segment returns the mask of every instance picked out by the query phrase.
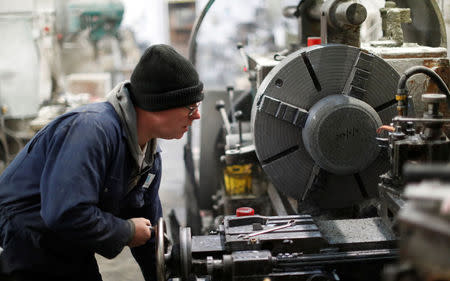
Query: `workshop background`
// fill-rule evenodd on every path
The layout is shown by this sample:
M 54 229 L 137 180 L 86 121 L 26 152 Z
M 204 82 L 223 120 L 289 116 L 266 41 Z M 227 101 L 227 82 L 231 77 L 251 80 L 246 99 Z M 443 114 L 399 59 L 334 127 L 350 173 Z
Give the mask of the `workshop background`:
M 257 21 L 255 11 L 269 7 L 277 6 L 279 10 L 273 13 L 280 17 L 281 12 L 280 7 L 285 4 L 292 4 L 296 1 L 239 1 L 238 5 L 232 1 L 217 0 L 204 22 L 202 28 L 213 30 L 209 32 L 200 32 L 198 41 L 200 54 L 197 63 L 198 70 L 207 87 L 223 88 L 230 84 L 238 84 L 238 88 L 246 87 L 247 80 L 245 76 L 241 75 L 242 79 L 230 80 L 238 76 L 240 59 L 236 51 L 235 44 L 231 35 L 235 34 L 236 26 L 247 26 Z M 175 1 L 153 0 L 163 13 L 157 13 L 160 17 L 159 22 L 168 22 L 168 30 L 164 30 L 165 26 L 161 25 L 156 37 L 146 40 L 168 43 L 187 56 L 188 40 L 191 28 L 197 15 L 208 1 L 204 0 L 190 1 Z M 184 177 L 183 148 L 186 138 L 179 141 L 161 141 L 163 152 L 163 176 L 160 193 L 161 198 L 166 215 L 170 209 L 175 209 L 176 214 L 181 223 L 185 224 L 185 217 L 183 189 Z M 123 280 L 143 280 L 138 267 L 130 254 L 129 249 L 125 249 L 116 259 L 108 260 L 98 256 L 99 264 L 104 280 L 118 281 Z M 439 4 L 445 17 L 447 33 L 447 38 L 450 38 L 450 1 L 439 0 Z M 264 32 L 264 27 L 262 23 L 261 30 L 262 36 L 253 36 L 255 40 L 270 36 Z M 141 30 L 143 39 L 151 35 Z M 234 66 L 228 63 L 230 58 L 236 62 Z M 282 27 L 283 22 L 278 22 L 278 32 Z M 169 19 L 160 16 L 166 13 Z M 258 46 L 258 42 L 253 42 L 253 46 Z M 217 71 L 217 67 L 222 68 L 222 71 Z M 137 20 L 134 16 L 129 19 Z
M 83 103 L 101 100 L 114 84 L 128 78 L 142 51 L 151 44 L 163 43 L 172 45 L 187 58 L 189 38 L 194 22 L 207 0 L 76 0 L 24 0 L 16 1 L 0 0 L 0 31 L 5 40 L 15 32 L 26 30 L 24 37 L 17 40 L 10 40 L 9 46 L 0 46 L 0 53 L 20 49 L 30 56 L 19 59 L 14 56 L 11 63 L 23 65 L 23 73 L 27 73 L 30 68 L 37 72 L 22 77 L 31 88 L 22 91 L 25 96 L 27 91 L 38 99 L 24 99 L 17 97 L 11 101 L 1 93 L 12 89 L 5 89 L 8 80 L 11 75 L 8 71 L 8 60 L 2 59 L 0 64 L 0 100 L 2 104 L 2 116 L 12 116 L 9 127 L 21 128 L 23 121 L 32 119 L 31 124 L 34 131 L 41 128 L 56 114 Z M 249 82 L 242 70 L 243 62 L 236 48 L 236 42 L 244 41 L 249 49 L 262 52 L 282 46 L 289 35 L 289 31 L 296 28 L 295 21 L 289 21 L 281 16 L 281 7 L 298 4 L 298 0 L 256 0 L 236 1 L 217 0 L 206 19 L 198 37 L 197 66 L 201 78 L 208 89 L 225 87 L 231 85 L 238 89 L 249 88 Z M 183 150 L 186 138 L 172 141 L 160 140 L 163 153 L 163 173 L 160 194 L 165 214 L 174 208 L 176 216 L 182 225 L 186 223 L 183 188 L 185 177 Z M 105 281 L 143 280 L 141 273 L 127 247 L 119 256 L 111 260 L 97 256 L 101 273 Z M 20 143 L 34 132 L 22 132 L 15 135 L 15 141 L 5 159 L 0 161 L 0 170 L 14 157 L 14 151 L 20 149 Z M 106 14 L 114 27 L 107 29 L 89 29 L 85 27 L 90 23 L 84 19 L 101 21 Z M 448 39 L 450 28 L 450 0 L 437 0 L 445 18 Z M 59 100 L 63 91 L 63 102 L 49 106 L 37 107 L 50 99 Z M 64 18 L 73 22 L 60 22 L 59 12 L 65 13 Z M 372 32 L 380 32 L 369 27 L 365 31 L 370 38 Z M 40 50 L 33 56 L 35 52 L 30 45 L 37 43 Z M 384 3 L 384 0 L 369 0 L 372 5 Z M 13 107 L 20 100 L 21 111 Z M 14 25 L 4 25 L 14 17 Z

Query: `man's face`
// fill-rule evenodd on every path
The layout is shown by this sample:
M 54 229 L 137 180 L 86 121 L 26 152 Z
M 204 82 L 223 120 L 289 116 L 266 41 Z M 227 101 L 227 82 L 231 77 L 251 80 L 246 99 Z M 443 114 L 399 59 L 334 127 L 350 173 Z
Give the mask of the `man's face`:
M 200 118 L 200 114 L 198 109 L 199 103 L 184 107 L 182 107 L 161 111 L 157 113 L 157 126 L 152 126 L 152 133 L 156 135 L 158 138 L 169 139 L 179 139 L 188 131 L 188 127 L 191 126 L 193 121 Z

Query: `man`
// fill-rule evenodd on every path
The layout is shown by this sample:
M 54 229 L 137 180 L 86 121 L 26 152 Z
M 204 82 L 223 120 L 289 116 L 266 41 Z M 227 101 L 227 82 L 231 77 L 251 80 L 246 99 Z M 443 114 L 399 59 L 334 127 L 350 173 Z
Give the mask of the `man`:
M 130 246 L 146 280 L 155 279 L 155 245 L 149 228 L 162 214 L 158 192 L 161 176 L 161 162 L 156 138 L 180 139 L 195 119 L 199 119 L 198 105 L 203 98 L 203 86 L 192 64 L 170 47 L 165 45 L 153 45 L 146 50 L 132 73 L 130 81 L 117 85 L 108 96 L 107 102 L 92 104 L 81 107 L 59 117 L 37 133 L 2 174 L 0 178 L 0 245 L 4 250 L 0 258 L 2 271 L 9 275 L 12 280 L 102 280 L 94 255 L 96 253 L 111 259 L 119 254 L 126 245 Z

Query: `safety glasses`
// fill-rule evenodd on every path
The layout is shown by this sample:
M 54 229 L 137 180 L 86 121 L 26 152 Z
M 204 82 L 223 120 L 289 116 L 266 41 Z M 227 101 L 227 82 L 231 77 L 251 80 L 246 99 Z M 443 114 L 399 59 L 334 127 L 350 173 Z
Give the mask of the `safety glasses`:
M 200 105 L 200 102 L 192 106 L 185 106 L 185 108 L 187 108 L 189 110 L 188 117 L 192 117 L 197 111 Z

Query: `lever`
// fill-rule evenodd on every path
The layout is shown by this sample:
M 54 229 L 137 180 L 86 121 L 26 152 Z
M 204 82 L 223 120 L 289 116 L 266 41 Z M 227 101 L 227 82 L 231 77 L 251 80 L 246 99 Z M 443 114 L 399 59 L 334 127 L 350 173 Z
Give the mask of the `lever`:
M 243 112 L 240 110 L 238 110 L 234 115 L 236 120 L 238 121 L 239 138 L 239 143 L 242 147 L 243 140 L 242 133 L 242 124 Z
M 241 56 L 244 61 L 244 72 L 248 72 L 249 70 L 249 66 L 248 57 L 244 50 L 244 47 L 242 43 L 240 41 L 237 45 L 237 49 L 239 50 Z
M 229 97 L 230 107 L 231 113 L 232 123 L 236 123 L 235 113 L 233 104 L 234 100 L 234 87 L 232 86 L 228 86 L 227 88 L 227 92 Z
M 220 113 L 224 123 L 227 134 L 231 134 L 231 126 L 229 121 L 228 118 L 227 114 L 225 110 L 225 104 L 223 100 L 218 100 L 216 103 L 216 108 Z

